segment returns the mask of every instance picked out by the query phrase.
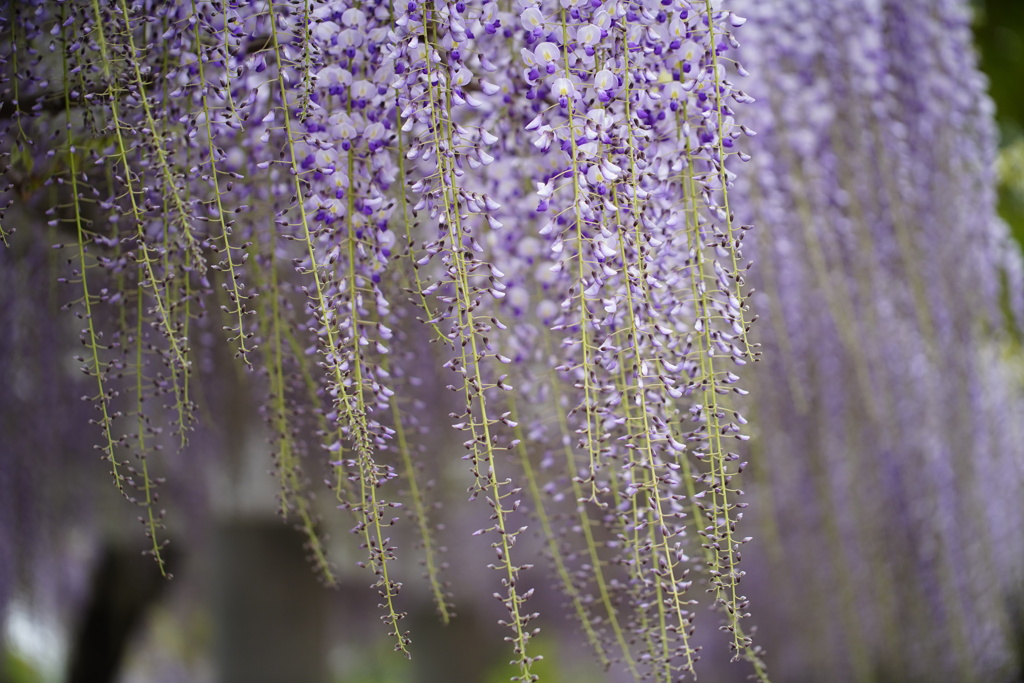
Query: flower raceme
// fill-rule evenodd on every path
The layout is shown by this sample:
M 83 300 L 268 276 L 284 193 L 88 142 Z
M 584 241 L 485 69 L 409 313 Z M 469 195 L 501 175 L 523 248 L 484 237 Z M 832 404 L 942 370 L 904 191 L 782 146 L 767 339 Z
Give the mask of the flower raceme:
M 333 576 L 304 469 L 325 470 L 338 506 L 352 514 L 397 647 L 406 650 L 390 514 L 404 502 L 423 535 L 429 576 L 442 616 L 448 613 L 414 441 L 439 429 L 408 409 L 409 397 L 436 379 L 407 348 L 426 338 L 447 376 L 452 426 L 462 433 L 471 494 L 490 510 L 486 528 L 520 680 L 533 680 L 535 617 L 516 543 L 526 531 L 520 504 L 542 523 L 554 564 L 591 645 L 602 661 L 664 682 L 695 671 L 695 580 L 706 587 L 734 651 L 764 680 L 764 667 L 744 625 L 747 603 L 740 590 L 740 447 L 747 438 L 736 399 L 745 393 L 735 372 L 754 358 L 741 249 L 746 228 L 735 222 L 729 196 L 740 161 L 744 94 L 734 86 L 737 15 L 711 0 L 305 2 L 298 0 L 86 3 L 37 1 L 12 8 L 2 20 L 11 40 L 4 75 L 8 90 L 29 70 L 5 136 L 10 178 L 26 172 L 55 189 L 61 208 L 50 213 L 76 255 L 71 280 L 84 321 L 84 369 L 94 381 L 103 451 L 119 489 L 140 488 L 150 510 L 155 477 L 127 476 L 120 446 L 131 441 L 142 464 L 164 444 L 145 425 L 170 418 L 183 440 L 194 425 L 191 388 L 209 320 L 223 325 L 241 363 L 257 368 L 280 481 L 282 510 L 306 530 L 316 566 L 329 583 Z M 148 528 L 159 558 L 160 519 L 151 514 Z M 25 172 L 30 148 L 45 162 Z M 48 106 L 21 108 L 33 96 Z
M 754 156 L 737 183 L 743 200 L 736 213 L 757 225 L 747 251 L 758 262 L 752 284 L 766 293 L 759 332 L 768 360 L 747 376 L 760 429 L 757 486 L 761 537 L 779 519 L 774 572 L 771 606 L 754 592 L 755 604 L 792 613 L 779 641 L 764 635 L 765 646 L 782 661 L 788 649 L 800 650 L 793 669 L 772 668 L 778 679 L 1011 681 L 1020 678 L 1019 605 L 1022 547 L 1021 402 L 1019 360 L 1020 251 L 996 214 L 993 200 L 996 132 L 984 77 L 977 69 L 968 3 L 949 0 L 830 2 L 795 0 L 781 13 L 771 3 L 743 0 L 733 6 L 751 19 L 740 53 L 745 64 L 763 65 L 747 86 L 758 102 L 741 118 L 759 132 L 747 149 Z M 793 567 L 792 557 L 815 557 L 804 570 Z M 777 514 L 766 509 L 774 497 Z

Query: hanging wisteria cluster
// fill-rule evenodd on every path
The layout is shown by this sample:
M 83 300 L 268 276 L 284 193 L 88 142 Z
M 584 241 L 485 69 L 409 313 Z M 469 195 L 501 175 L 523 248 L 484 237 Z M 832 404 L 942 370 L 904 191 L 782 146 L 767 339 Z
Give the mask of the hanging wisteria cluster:
M 753 284 L 765 293 L 759 330 L 767 360 L 751 378 L 751 393 L 763 395 L 754 414 L 760 429 L 758 504 L 777 562 L 771 607 L 787 638 L 802 643 L 797 670 L 775 670 L 782 679 L 1011 681 L 1019 676 L 1020 611 L 1024 525 L 1024 426 L 1019 353 L 1022 284 L 1019 250 L 994 212 L 995 128 L 984 79 L 977 70 L 966 3 L 949 0 L 835 1 L 827 2 L 788 1 L 785 14 L 756 0 L 735 3 L 759 29 L 744 36 L 743 63 L 774 66 L 757 70 L 748 87 L 758 103 L 745 118 L 759 132 L 737 189 L 744 198 L 736 213 L 758 226 L 748 252 L 757 262 Z M 792 557 L 809 558 L 814 570 L 792 572 Z
M 472 541 L 498 600 L 519 680 L 536 680 L 539 577 L 554 576 L 598 662 L 631 679 L 690 680 L 715 619 L 696 615 L 708 605 L 739 665 L 711 676 L 767 679 L 762 642 L 779 680 L 1014 680 L 1024 594 L 1020 334 L 1024 300 L 1020 254 L 994 214 L 994 130 L 962 0 L 406 0 L 214 0 L 0 0 L 0 285 L 24 297 L 0 296 L 0 380 L 15 409 L 1 411 L 0 522 L 50 466 L 46 458 L 27 465 L 23 453 L 60 450 L 75 442 L 74 416 L 84 408 L 116 488 L 140 508 L 149 552 L 166 572 L 163 475 L 196 476 L 186 461 L 235 373 L 259 393 L 259 412 L 232 432 L 259 431 L 271 441 L 281 515 L 302 529 L 313 568 L 330 585 L 345 571 L 327 528 L 350 528 L 397 650 L 409 652 L 407 566 L 421 563 L 441 620 L 453 615 L 437 507 L 454 461 L 483 520 Z M 59 405 L 52 386 L 65 380 L 66 337 L 74 341 L 88 394 L 57 429 L 20 429 L 17 414 Z M 14 579 L 11 557 L 0 557 L 0 608 Z M 760 525 L 746 524 L 742 488 L 750 489 Z M 766 629 L 754 639 L 746 593 Z M 43 309 L 63 307 L 71 332 Z
M 516 553 L 525 506 L 539 522 L 568 599 L 599 659 L 665 682 L 693 672 L 699 648 L 693 641 L 695 605 L 705 594 L 720 613 L 734 653 L 766 677 L 744 619 L 748 605 L 740 587 L 740 445 L 748 438 L 733 397 L 744 394 L 735 371 L 753 359 L 740 226 L 730 207 L 730 192 L 741 161 L 742 113 L 733 31 L 745 20 L 711 0 L 410 1 L 402 2 L 39 0 L 3 3 L 3 141 L 9 208 L 0 235 L 14 250 L 35 226 L 14 231 L 19 216 L 45 204 L 50 233 L 67 264 L 60 278 L 82 336 L 78 362 L 90 381 L 96 433 L 116 488 L 141 507 L 153 557 L 164 567 L 156 456 L 183 448 L 198 416 L 197 361 L 218 335 L 261 380 L 264 418 L 274 445 L 282 513 L 305 529 L 311 559 L 328 584 L 334 577 L 308 480 L 327 477 L 338 507 L 351 514 L 398 650 L 408 647 L 395 564 L 413 553 L 392 543 L 390 527 L 405 506 L 422 534 L 428 574 L 443 619 L 449 614 L 416 440 L 450 426 L 426 423 L 408 399 L 439 375 L 423 368 L 423 341 L 449 378 L 429 395 L 455 394 L 450 423 L 462 436 L 471 497 L 489 509 L 489 527 L 480 530 L 522 681 L 532 680 L 536 608 L 520 578 L 530 565 Z

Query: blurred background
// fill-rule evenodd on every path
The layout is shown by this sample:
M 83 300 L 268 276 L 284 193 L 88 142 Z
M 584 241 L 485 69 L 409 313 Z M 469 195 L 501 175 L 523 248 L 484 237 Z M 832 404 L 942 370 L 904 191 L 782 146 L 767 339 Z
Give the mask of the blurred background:
M 142 534 L 110 484 L 105 467 L 92 457 L 69 458 L 61 454 L 85 451 L 94 436 L 81 432 L 92 414 L 68 379 L 77 334 L 74 324 L 57 317 L 7 335 L 3 378 L 12 403 L 0 408 L 0 435 L 21 434 L 26 426 L 13 406 L 19 401 L 47 404 L 55 417 L 49 428 L 19 437 L 17 457 L 4 459 L 2 514 L 11 516 L 0 539 L 0 586 L 15 586 L 4 598 L 1 683 L 131 683 L 296 681 L 302 683 L 439 683 L 443 681 L 495 683 L 513 676 L 500 619 L 504 608 L 489 597 L 491 576 L 480 568 L 470 531 L 479 527 L 483 506 L 452 504 L 435 511 L 457 617 L 442 627 L 416 565 L 406 565 L 402 596 L 413 641 L 411 661 L 395 654 L 379 616 L 370 576 L 354 566 L 359 557 L 335 543 L 341 586 L 330 590 L 318 584 L 306 560 L 301 537 L 276 516 L 268 447 L 247 428 L 246 416 L 255 413 L 247 378 L 241 373 L 200 384 L 205 423 L 186 452 L 165 472 L 170 509 L 168 561 L 174 580 L 162 580 L 150 559 L 138 555 Z M 1018 242 L 1024 242 L 1024 4 L 1016 0 L 975 1 L 975 41 L 995 104 L 999 133 L 999 210 Z M 542 629 L 536 644 L 545 661 L 536 669 L 542 680 L 569 683 L 598 680 L 605 676 L 595 665 L 551 580 L 535 578 Z M 51 250 L 26 246 L 15 260 L 8 251 L 0 254 L 1 291 L 28 284 L 28 296 L 5 301 L 14 320 L 19 306 L 60 308 L 62 293 L 50 286 L 59 267 Z M 911 681 L 916 674 L 852 665 L 825 679 L 828 664 L 803 665 L 782 661 L 783 681 Z M 1010 608 L 1010 623 L 1003 625 L 1018 648 L 992 682 L 1011 681 L 1024 657 L 1024 626 Z M 67 367 L 19 365 L 16 350 L 27 344 L 52 344 L 51 357 L 68 357 Z M 753 609 L 771 656 L 774 639 L 791 638 L 785 614 Z M 449 492 L 445 499 L 458 501 L 468 482 L 458 460 L 452 467 L 438 464 L 434 485 Z M 770 549 L 755 540 L 752 564 L 771 564 Z M 741 680 L 746 670 L 713 671 L 707 681 Z M 721 645 L 710 635 L 705 645 L 705 660 L 722 660 Z M 396 532 L 400 548 L 414 548 L 417 541 L 401 529 Z M 187 475 L 199 469 L 216 474 L 201 481 Z M 339 521 L 329 534 L 341 538 L 349 532 Z M 210 357 L 209 367 L 231 366 L 229 360 Z M 971 681 L 975 671 L 945 679 Z M 540 543 L 524 552 L 542 554 Z M 538 561 L 537 575 L 551 571 Z M 701 630 L 713 631 L 713 615 Z M 852 601 L 876 598 L 857 594 Z

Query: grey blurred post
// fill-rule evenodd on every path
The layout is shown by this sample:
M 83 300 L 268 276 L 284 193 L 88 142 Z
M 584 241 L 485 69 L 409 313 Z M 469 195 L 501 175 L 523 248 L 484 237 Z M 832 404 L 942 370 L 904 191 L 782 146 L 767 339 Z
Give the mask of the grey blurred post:
M 219 683 L 327 683 L 329 679 L 325 625 L 327 589 L 319 585 L 304 555 L 301 536 L 278 519 L 249 519 L 223 521 L 219 530 L 218 556 L 215 584 L 215 612 L 217 624 L 217 662 Z

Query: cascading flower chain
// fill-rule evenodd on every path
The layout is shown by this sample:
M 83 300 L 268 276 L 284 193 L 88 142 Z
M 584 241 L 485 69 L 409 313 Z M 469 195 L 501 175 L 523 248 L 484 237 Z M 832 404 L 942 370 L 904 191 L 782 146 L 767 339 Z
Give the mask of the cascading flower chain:
M 751 99 L 735 88 L 734 29 L 744 21 L 712 0 L 408 0 L 404 1 L 190 0 L 161 7 L 150 22 L 145 1 L 64 0 L 58 17 L 12 11 L 17 58 L 30 54 L 39 21 L 62 41 L 64 107 L 55 113 L 19 111 L 17 149 L 49 126 L 66 126 L 60 149 L 68 168 L 53 168 L 49 180 L 69 194 L 74 224 L 87 373 L 95 379 L 104 453 L 121 488 L 119 374 L 133 375 L 139 457 L 164 445 L 143 409 L 167 394 L 181 436 L 193 426 L 192 382 L 213 321 L 267 395 L 262 411 L 273 446 L 282 514 L 297 519 L 314 563 L 327 583 L 336 581 L 306 473 L 319 452 L 338 507 L 350 512 L 397 648 L 408 653 L 392 515 L 407 490 L 439 612 L 449 612 L 415 457 L 437 427 L 405 409 L 416 401 L 402 394 L 437 381 L 408 347 L 431 336 L 448 377 L 454 428 L 463 434 L 471 498 L 486 500 L 490 522 L 477 533 L 489 539 L 519 681 L 536 680 L 529 564 L 517 558 L 526 507 L 539 520 L 555 569 L 601 663 L 665 682 L 696 673 L 694 581 L 705 581 L 735 650 L 766 679 L 756 649 L 741 625 L 747 602 L 739 590 L 740 457 L 726 443 L 747 438 L 731 395 L 745 393 L 726 365 L 752 361 L 742 239 L 729 202 L 745 129 L 735 108 Z M 95 307 L 102 303 L 135 355 L 129 362 L 121 346 L 106 346 Z M 156 556 L 159 519 L 144 456 L 141 479 Z M 103 138 L 84 165 L 76 154 L 82 120 Z M 114 232 L 91 227 L 93 187 Z M 114 282 L 134 288 L 129 303 L 102 294 Z M 158 37 L 167 53 L 142 49 Z M 157 375 L 158 392 L 145 387 L 146 375 Z

